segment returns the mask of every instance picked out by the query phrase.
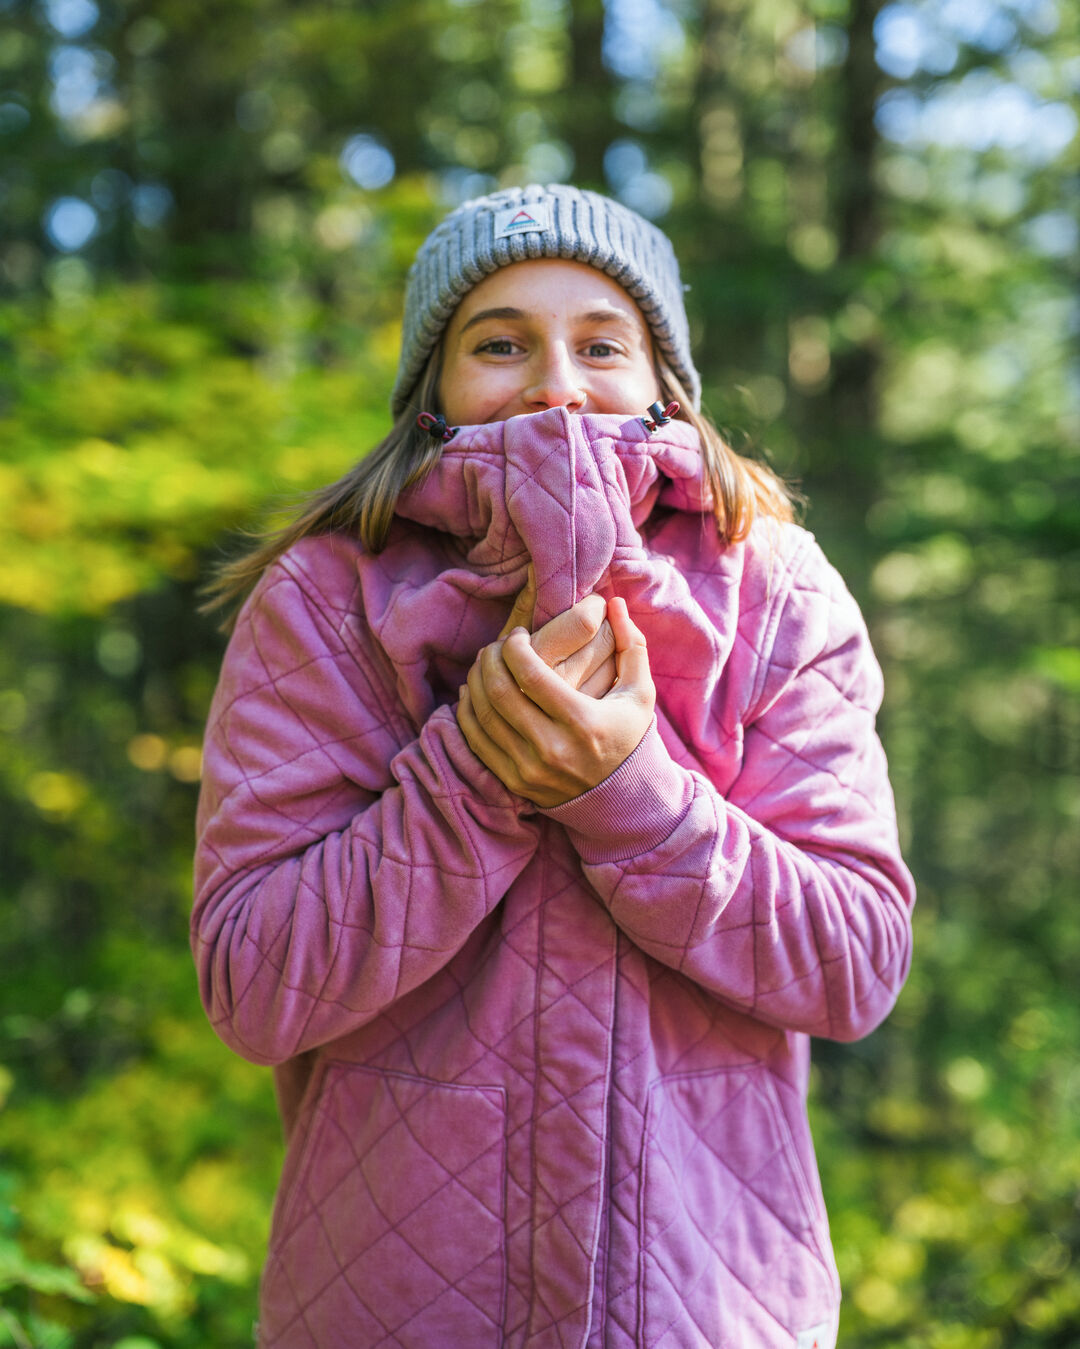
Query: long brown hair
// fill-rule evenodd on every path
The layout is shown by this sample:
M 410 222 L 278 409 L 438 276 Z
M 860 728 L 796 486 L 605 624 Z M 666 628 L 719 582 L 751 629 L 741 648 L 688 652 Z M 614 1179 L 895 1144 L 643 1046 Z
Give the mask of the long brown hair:
M 255 535 L 253 545 L 246 551 L 217 565 L 203 592 L 202 612 L 226 611 L 222 629 L 229 632 L 244 600 L 268 566 L 304 537 L 339 531 L 360 539 L 369 550 L 377 553 L 385 545 L 398 495 L 407 487 L 421 480 L 440 458 L 443 444 L 416 424 L 418 412 L 437 410 L 442 351 L 438 346 L 426 365 L 409 404 L 396 419 L 389 433 L 338 480 L 301 498 L 293 519 L 283 527 Z
M 679 380 L 661 356 L 656 363 L 662 392 L 662 401 L 677 401 L 681 407 L 677 417 L 694 426 L 700 437 L 704 475 L 711 489 L 718 532 L 724 544 L 736 543 L 746 537 L 755 519 L 760 516 L 790 523 L 796 518 L 796 506 L 800 499 L 794 489 L 767 464 L 739 453 L 729 446 L 710 417 L 694 409 Z
M 440 412 L 438 390 L 441 367 L 441 345 L 431 355 L 407 407 L 398 417 L 388 435 L 337 481 L 302 498 L 292 522 L 256 537 L 252 548 L 218 565 L 204 590 L 203 612 L 226 611 L 222 629 L 230 632 L 241 604 L 266 569 L 287 550 L 305 537 L 338 531 L 359 539 L 370 552 L 378 552 L 385 546 L 397 500 L 403 490 L 421 480 L 440 459 L 443 443 L 416 424 L 418 412 Z M 662 357 L 657 356 L 656 366 L 664 402 L 679 402 L 679 418 L 692 424 L 700 435 L 705 476 L 711 488 L 718 531 L 725 544 L 744 539 L 757 515 L 784 521 L 794 520 L 793 492 L 770 468 L 731 449 L 709 417 L 694 410 L 679 381 Z

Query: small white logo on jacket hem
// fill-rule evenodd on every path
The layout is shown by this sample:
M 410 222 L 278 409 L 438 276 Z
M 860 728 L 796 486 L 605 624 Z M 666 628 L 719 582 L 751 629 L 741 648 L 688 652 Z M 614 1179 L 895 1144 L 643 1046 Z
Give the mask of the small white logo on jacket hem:
M 834 1349 L 835 1342 L 829 1323 L 824 1322 L 797 1333 L 796 1349 Z

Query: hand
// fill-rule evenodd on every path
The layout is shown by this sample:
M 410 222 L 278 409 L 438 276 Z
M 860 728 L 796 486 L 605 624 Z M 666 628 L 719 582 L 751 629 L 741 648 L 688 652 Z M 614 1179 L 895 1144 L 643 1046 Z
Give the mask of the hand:
M 563 804 L 603 781 L 634 751 L 651 723 L 655 697 L 644 636 L 631 621 L 624 600 L 617 598 L 607 602 L 606 612 L 615 647 L 616 683 L 604 696 L 595 697 L 573 687 L 548 665 L 523 627 L 515 627 L 505 638 L 483 649 L 472 667 L 458 704 L 458 724 L 475 755 L 512 791 L 545 809 Z M 590 596 L 540 631 L 574 614 L 558 631 L 588 620 L 601 597 Z
M 611 627 L 606 618 L 606 604 L 601 596 L 590 595 L 542 626 L 532 637 L 532 648 L 573 688 L 594 697 L 602 697 L 612 686 L 616 676 L 614 653 L 615 645 Z M 526 584 L 515 599 L 511 612 L 497 640 L 499 647 L 516 626 L 532 631 L 536 594 L 535 568 L 530 561 Z

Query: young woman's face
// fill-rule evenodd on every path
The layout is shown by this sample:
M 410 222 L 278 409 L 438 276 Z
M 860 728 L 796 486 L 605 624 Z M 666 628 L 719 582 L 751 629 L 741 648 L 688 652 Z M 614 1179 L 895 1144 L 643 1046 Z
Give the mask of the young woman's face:
M 452 317 L 444 337 L 439 394 L 443 414 L 450 424 L 480 424 L 560 406 L 576 413 L 640 414 L 662 396 L 653 362 L 651 332 L 632 298 L 611 278 L 584 263 L 555 259 L 536 259 L 509 265 L 488 276 L 467 294 Z

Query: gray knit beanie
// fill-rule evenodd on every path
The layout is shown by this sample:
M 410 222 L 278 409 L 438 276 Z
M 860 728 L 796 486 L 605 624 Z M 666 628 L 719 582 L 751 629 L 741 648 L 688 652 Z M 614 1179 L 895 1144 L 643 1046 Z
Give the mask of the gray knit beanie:
M 700 378 L 690 354 L 689 331 L 677 261 L 670 241 L 658 228 L 621 204 L 593 192 L 558 184 L 508 189 L 463 203 L 442 221 L 422 244 L 408 276 L 400 362 L 391 402 L 395 417 L 405 410 L 426 361 L 463 296 L 486 276 L 514 262 L 538 258 L 559 258 L 583 262 L 609 275 L 635 300 L 651 329 L 657 344 L 697 409 L 700 399 Z

